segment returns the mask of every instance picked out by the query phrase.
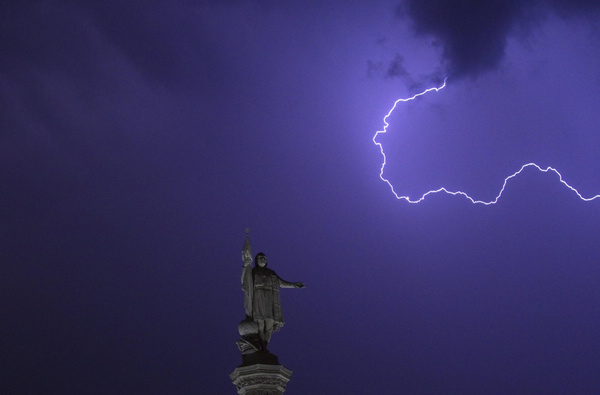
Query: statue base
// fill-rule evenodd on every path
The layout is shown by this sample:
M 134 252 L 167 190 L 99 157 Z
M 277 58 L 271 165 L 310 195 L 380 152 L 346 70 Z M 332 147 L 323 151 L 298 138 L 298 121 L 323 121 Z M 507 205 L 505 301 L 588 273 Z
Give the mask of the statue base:
M 243 363 L 230 374 L 232 381 L 236 387 L 238 395 L 280 395 L 285 392 L 286 386 L 290 379 L 292 371 L 279 364 L 276 356 L 272 354 L 263 352 L 256 353 L 243 356 Z
M 248 354 L 242 354 L 242 363 L 240 367 L 259 364 L 270 365 L 279 365 L 278 357 L 275 355 L 268 352 L 263 352 L 259 351 L 254 353 Z

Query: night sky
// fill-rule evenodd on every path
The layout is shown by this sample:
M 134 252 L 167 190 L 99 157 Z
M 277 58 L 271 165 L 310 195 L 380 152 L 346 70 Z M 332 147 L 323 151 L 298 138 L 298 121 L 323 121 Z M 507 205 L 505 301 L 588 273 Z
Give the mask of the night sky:
M 600 3 L 596 1 L 421 1 L 307 2 L 277 1 L 49 1 L 4 1 L 0 8 L 0 388 L 2 394 L 235 394 L 229 375 L 241 362 L 236 325 L 245 317 L 240 282 L 244 228 L 249 227 L 254 253 L 265 252 L 271 268 L 288 281 L 304 281 L 307 288 L 281 290 L 285 327 L 274 335 L 269 348 L 293 374 L 286 394 L 431 394 L 600 393 L 600 198 L 586 203 L 559 182 L 558 175 L 529 169 L 510 181 L 496 206 L 474 205 L 462 197 L 436 194 L 415 205 L 398 199 L 379 177 L 383 157 L 372 139 L 395 101 L 448 81 L 446 88 L 399 106 L 389 118 L 388 133 L 379 137 L 388 157 L 385 173 L 397 192 L 415 198 L 439 186 L 467 192 L 476 199 L 494 200 L 505 178 L 529 162 L 553 167 L 586 198 L 600 193 Z

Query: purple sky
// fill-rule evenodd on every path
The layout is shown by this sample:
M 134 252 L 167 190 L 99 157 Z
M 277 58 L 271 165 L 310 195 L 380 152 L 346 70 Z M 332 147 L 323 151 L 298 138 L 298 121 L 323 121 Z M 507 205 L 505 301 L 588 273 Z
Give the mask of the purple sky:
M 371 140 L 394 101 L 439 84 L 447 76 L 449 86 L 396 109 L 386 135 L 380 137 L 389 159 L 385 174 L 399 193 L 415 196 L 442 186 L 463 190 L 484 201 L 495 198 L 505 178 L 527 162 L 554 167 L 585 196 L 600 194 L 600 4 L 596 1 L 463 1 L 372 1 L 350 6 L 347 2 L 215 1 L 90 1 L 12 1 L 0 6 L 0 232 L 1 392 L 15 394 L 62 393 L 117 394 L 235 394 L 229 375 L 241 361 L 235 342 L 244 310 L 239 280 L 245 227 L 250 227 L 254 252 L 266 252 L 270 267 L 286 280 L 306 282 L 306 290 L 281 290 L 286 326 L 272 337 L 271 350 L 294 372 L 286 394 L 600 393 L 600 199 L 585 203 L 558 182 L 558 176 L 528 170 L 510 182 L 498 205 L 473 205 L 463 198 L 435 194 L 416 206 L 397 199 L 378 176 L 382 157 Z

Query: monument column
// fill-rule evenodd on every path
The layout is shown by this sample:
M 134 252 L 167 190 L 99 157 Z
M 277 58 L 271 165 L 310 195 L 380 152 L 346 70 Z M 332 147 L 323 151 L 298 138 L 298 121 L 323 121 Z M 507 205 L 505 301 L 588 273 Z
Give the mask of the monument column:
M 304 284 L 299 282 L 289 282 L 282 279 L 272 270 L 267 267 L 267 260 L 265 254 L 259 252 L 255 258 L 255 265 L 253 269 L 251 247 L 247 229 L 246 237 L 242 252 L 243 263 L 241 281 L 244 294 L 244 302 L 246 318 L 240 322 L 238 329 L 241 338 L 237 340 L 237 345 L 242 355 L 242 364 L 229 375 L 239 395 L 280 395 L 284 393 L 291 376 L 292 371 L 279 364 L 278 357 L 270 352 L 267 347 L 273 332 L 278 331 L 284 323 L 279 295 L 279 288 L 304 288 Z

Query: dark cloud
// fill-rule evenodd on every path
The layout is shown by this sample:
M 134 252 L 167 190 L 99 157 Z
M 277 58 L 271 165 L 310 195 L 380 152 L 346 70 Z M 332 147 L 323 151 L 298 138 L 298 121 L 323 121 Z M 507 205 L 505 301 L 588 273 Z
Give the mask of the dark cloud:
M 481 73 L 495 69 L 503 59 L 507 38 L 516 31 L 527 32 L 550 11 L 566 18 L 578 15 L 585 15 L 600 11 L 600 2 L 583 0 L 573 2 L 533 0 L 491 0 L 483 2 L 476 0 L 458 0 L 454 1 L 436 0 L 406 0 L 397 9 L 397 15 L 402 18 L 407 17 L 412 20 L 414 30 L 417 35 L 433 37 L 442 48 L 442 56 L 446 72 L 454 78 L 475 77 Z
M 392 62 L 389 66 L 387 72 L 387 77 L 391 78 L 400 77 L 404 77 L 408 75 L 408 73 L 406 69 L 403 64 L 404 63 L 404 59 L 401 55 L 397 54 Z
M 394 58 L 390 64 L 386 67 L 385 62 L 367 61 L 367 74 L 368 78 L 372 78 L 376 76 L 382 76 L 382 75 L 386 78 L 400 78 L 404 80 L 411 80 L 408 72 L 404 66 L 404 59 L 400 54 L 396 54 Z

